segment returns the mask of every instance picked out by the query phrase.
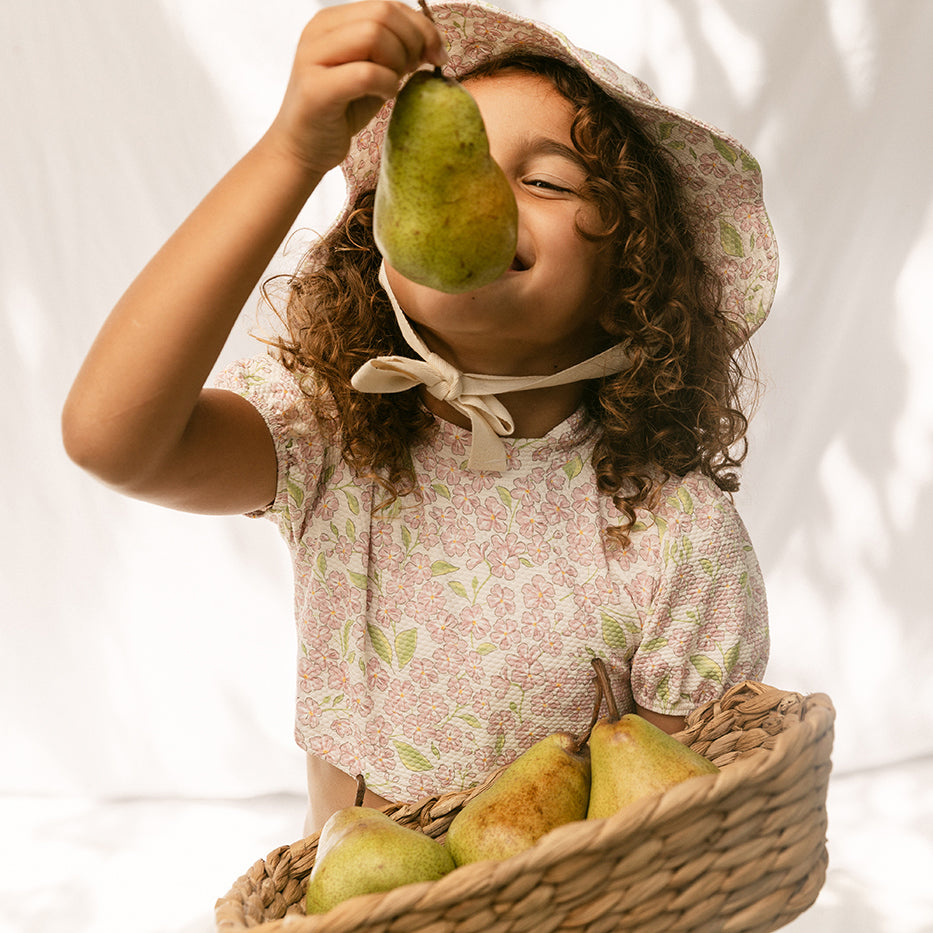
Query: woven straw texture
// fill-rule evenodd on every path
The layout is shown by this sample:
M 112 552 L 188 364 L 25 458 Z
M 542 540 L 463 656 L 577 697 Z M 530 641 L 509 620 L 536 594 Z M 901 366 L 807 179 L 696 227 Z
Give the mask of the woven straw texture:
M 217 933 L 451 933 L 549 933 L 553 931 L 652 933 L 719 931 L 726 933 L 765 933 L 785 925 L 813 904 L 824 880 L 827 862 L 825 804 L 831 763 L 834 709 L 825 693 L 806 696 L 747 681 L 692 713 L 678 738 L 719 765 L 721 773 L 693 778 L 664 793 L 630 806 L 609 819 L 569 823 L 551 832 L 530 850 L 504 861 L 467 864 L 439 880 L 354 898 L 317 917 L 303 913 L 304 889 L 316 855 L 317 835 L 278 848 L 252 866 L 215 905 Z M 492 775 L 479 787 L 385 810 L 394 819 L 440 839 L 462 805 L 496 778 Z

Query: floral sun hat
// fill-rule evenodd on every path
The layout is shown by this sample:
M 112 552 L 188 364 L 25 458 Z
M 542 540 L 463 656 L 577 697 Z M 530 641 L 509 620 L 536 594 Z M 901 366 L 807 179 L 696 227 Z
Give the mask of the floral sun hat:
M 746 339 L 764 322 L 774 298 L 778 272 L 778 250 L 763 200 L 761 171 L 757 161 L 735 138 L 685 112 L 663 105 L 647 85 L 598 54 L 575 47 L 564 35 L 548 26 L 475 0 L 455 0 L 430 4 L 431 14 L 446 43 L 449 60 L 443 71 L 456 79 L 493 57 L 518 50 L 549 56 L 583 69 L 601 87 L 630 111 L 645 131 L 670 154 L 696 225 L 696 240 L 701 256 L 719 272 L 723 283 L 723 310 L 736 326 L 740 339 Z M 355 137 L 342 167 L 348 186 L 347 207 L 360 192 L 375 187 L 383 138 L 393 104 L 390 100 Z

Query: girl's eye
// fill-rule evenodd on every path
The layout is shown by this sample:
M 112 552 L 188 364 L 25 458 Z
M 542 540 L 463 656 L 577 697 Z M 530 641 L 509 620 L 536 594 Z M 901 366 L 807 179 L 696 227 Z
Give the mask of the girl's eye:
M 525 181 L 526 186 L 543 190 L 561 193 L 571 193 L 572 189 L 549 180 L 540 178 L 533 178 Z

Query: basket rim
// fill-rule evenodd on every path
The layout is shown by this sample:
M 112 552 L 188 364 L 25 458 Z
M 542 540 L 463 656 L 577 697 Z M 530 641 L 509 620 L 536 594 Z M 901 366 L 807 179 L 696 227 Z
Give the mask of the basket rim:
M 343 930 L 342 922 L 358 917 L 363 909 L 371 922 L 388 921 L 406 912 L 453 907 L 467 892 L 472 898 L 504 889 L 530 869 L 547 870 L 571 858 L 594 857 L 611 842 L 616 845 L 630 837 L 641 837 L 674 821 L 689 820 L 698 810 L 716 803 L 743 784 L 750 795 L 778 771 L 787 756 L 803 754 L 808 747 L 815 747 L 833 727 L 835 711 L 827 694 L 819 693 L 804 695 L 748 680 L 695 711 L 688 718 L 688 727 L 677 735 L 685 736 L 706 717 L 767 695 L 781 694 L 784 702 L 800 703 L 799 720 L 792 721 L 775 736 L 772 748 L 759 747 L 722 766 L 718 773 L 694 777 L 604 819 L 576 821 L 554 828 L 529 849 L 503 861 L 483 861 L 464 865 L 439 880 L 413 883 L 382 893 L 359 895 L 320 915 L 288 914 L 280 920 L 269 920 L 251 928 L 259 933 L 271 933 L 287 922 L 287 928 L 305 933 L 320 933 Z M 411 805 L 392 804 L 382 809 L 390 816 L 421 811 L 431 802 L 460 806 L 487 787 L 504 770 L 499 768 L 471 790 L 430 797 Z M 265 861 L 287 858 L 290 862 L 312 856 L 320 834 L 315 834 L 272 851 Z M 214 905 L 219 930 L 244 929 L 221 924 L 219 914 L 225 904 L 243 902 L 236 890 L 246 874 Z

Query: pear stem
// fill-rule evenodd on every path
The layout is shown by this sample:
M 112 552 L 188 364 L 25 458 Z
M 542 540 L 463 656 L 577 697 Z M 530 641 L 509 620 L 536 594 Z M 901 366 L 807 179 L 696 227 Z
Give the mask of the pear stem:
M 615 723 L 621 718 L 619 712 L 609 679 L 605 663 L 601 658 L 593 658 L 591 663 L 596 673 L 602 692 L 606 699 L 608 707 L 608 714 L 607 721 L 610 723 Z
M 356 777 L 357 785 L 357 789 L 354 806 L 357 807 L 362 807 L 366 789 L 365 780 L 363 774 L 358 774 Z
M 436 23 L 433 15 L 427 4 L 426 0 L 418 0 L 420 7 L 422 11 L 432 23 Z
M 603 697 L 603 688 L 601 683 L 598 678 L 595 678 L 595 697 L 594 706 L 590 722 L 584 733 L 579 736 L 574 747 L 575 752 L 580 752 L 588 742 L 593 729 L 598 719 Z

